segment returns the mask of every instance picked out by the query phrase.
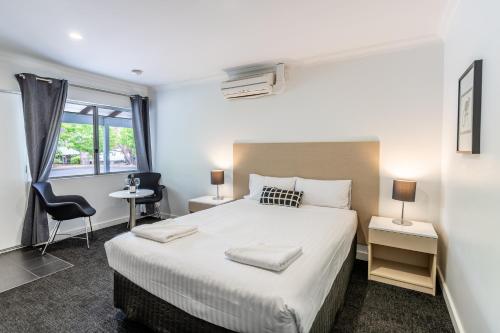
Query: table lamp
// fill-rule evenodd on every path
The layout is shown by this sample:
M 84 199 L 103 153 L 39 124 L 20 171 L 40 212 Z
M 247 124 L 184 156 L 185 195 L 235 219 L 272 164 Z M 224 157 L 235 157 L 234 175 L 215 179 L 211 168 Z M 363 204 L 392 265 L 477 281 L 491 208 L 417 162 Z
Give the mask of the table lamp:
M 212 170 L 211 173 L 211 184 L 213 185 L 217 185 L 217 193 L 216 197 L 213 197 L 214 200 L 221 200 L 224 198 L 223 197 L 219 195 L 219 185 L 225 184 L 224 183 L 224 171 L 222 170 Z
M 416 185 L 416 181 L 408 180 L 393 180 L 393 188 L 392 199 L 402 201 L 402 210 L 400 219 L 393 219 L 393 223 L 399 225 L 408 226 L 412 225 L 412 221 L 404 220 L 404 202 L 414 202 L 415 200 Z

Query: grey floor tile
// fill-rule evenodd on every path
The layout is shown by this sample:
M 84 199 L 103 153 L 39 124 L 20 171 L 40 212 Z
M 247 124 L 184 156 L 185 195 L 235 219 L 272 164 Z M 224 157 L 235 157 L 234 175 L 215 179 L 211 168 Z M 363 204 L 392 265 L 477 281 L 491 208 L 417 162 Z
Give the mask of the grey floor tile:
M 13 260 L 24 259 L 29 259 L 34 257 L 40 252 L 36 249 L 28 248 L 22 248 L 17 250 L 16 250 L 5 253 L 1 255 L 0 254 L 1 257 Z
M 48 254 L 48 253 L 42 256 L 41 252 L 37 250 L 33 250 L 29 251 L 20 252 L 14 251 L 5 255 L 8 260 L 21 267 L 30 270 L 47 264 L 56 261 L 60 259 L 52 255 Z
M 39 278 L 39 277 L 20 267 L 8 262 L 5 262 L 0 265 L 0 292 L 2 292 L 19 286 L 24 284 L 35 280 Z
M 6 255 L 0 255 L 0 274 L 1 274 L 3 266 L 7 265 L 11 265 L 13 263 L 6 257 L 4 256 Z
M 38 249 L 26 248 L 13 251 L 0 255 L 0 292 L 5 291 L 35 280 L 41 277 L 44 277 L 73 266 L 73 265 L 47 253 L 43 257 Z
M 40 277 L 44 277 L 65 269 L 72 267 L 73 265 L 60 259 L 56 258 L 57 260 L 46 264 L 44 265 L 30 270 L 32 273 Z

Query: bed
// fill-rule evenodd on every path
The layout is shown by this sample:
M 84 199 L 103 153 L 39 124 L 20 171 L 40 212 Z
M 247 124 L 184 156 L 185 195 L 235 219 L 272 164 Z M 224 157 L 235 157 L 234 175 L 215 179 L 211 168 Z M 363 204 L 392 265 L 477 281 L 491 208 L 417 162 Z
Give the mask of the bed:
M 367 178 L 366 171 L 371 169 L 378 191 L 378 142 L 375 147 L 377 154 L 376 175 L 370 163 L 360 169 L 359 163 L 349 171 L 353 184 L 353 207 L 358 196 L 367 200 L 361 206 L 361 211 L 312 206 L 293 208 L 260 205 L 257 201 L 243 199 L 207 210 L 177 218 L 174 223 L 198 225 L 199 233 L 164 244 L 139 238 L 130 233 L 119 235 L 105 244 L 109 264 L 114 269 L 114 301 L 116 307 L 122 309 L 129 319 L 138 321 L 159 332 L 329 332 L 333 325 L 336 313 L 342 305 L 355 256 L 356 230 L 359 238 L 361 218 L 367 214 L 365 207 L 372 207 L 375 197 L 368 186 L 362 187 L 359 179 Z M 227 260 L 224 256 L 225 249 L 256 241 L 295 245 L 300 244 L 303 248 L 303 255 L 284 271 L 277 273 Z M 266 174 L 266 170 L 248 164 L 260 163 L 254 158 L 247 161 L 236 151 L 234 169 L 234 193 L 243 195 L 246 169 Z M 290 165 L 280 172 L 278 162 L 272 171 L 279 173 L 295 172 Z M 358 156 L 358 162 L 368 160 L 366 156 L 348 150 L 350 155 Z M 338 153 L 338 146 L 325 145 L 320 151 L 332 149 Z M 275 147 L 277 151 L 274 158 L 280 159 L 281 147 Z M 298 176 L 313 178 L 306 171 Z M 339 167 L 329 172 L 338 175 Z M 330 179 L 347 179 L 331 175 Z M 256 146 L 257 151 L 262 151 L 262 147 Z M 251 155 L 246 145 L 244 149 Z M 290 160 L 290 156 L 281 157 Z

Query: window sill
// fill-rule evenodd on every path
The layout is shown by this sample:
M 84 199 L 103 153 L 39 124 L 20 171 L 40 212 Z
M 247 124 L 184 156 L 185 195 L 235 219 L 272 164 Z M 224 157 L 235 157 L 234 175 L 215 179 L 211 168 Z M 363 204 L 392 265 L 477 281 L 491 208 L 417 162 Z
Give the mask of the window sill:
M 119 175 L 127 175 L 133 173 L 137 173 L 140 171 L 136 170 L 129 170 L 129 171 L 109 172 L 110 173 L 97 174 L 81 175 L 67 176 L 53 177 L 49 177 L 49 181 L 56 180 L 56 181 L 60 180 L 71 179 L 85 178 L 98 177 L 106 176 Z

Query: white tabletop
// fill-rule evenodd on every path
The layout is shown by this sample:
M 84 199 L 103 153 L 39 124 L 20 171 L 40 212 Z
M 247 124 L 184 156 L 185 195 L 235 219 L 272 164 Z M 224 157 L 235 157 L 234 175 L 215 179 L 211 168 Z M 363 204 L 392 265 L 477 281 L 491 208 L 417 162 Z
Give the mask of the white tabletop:
M 136 198 L 146 197 L 154 194 L 154 191 L 149 189 L 140 189 L 135 192 L 136 193 L 131 193 L 127 190 L 118 191 L 110 193 L 109 196 L 115 198 L 123 199 Z
M 392 218 L 373 216 L 370 221 L 369 228 L 379 230 L 391 232 L 395 232 L 399 233 L 412 235 L 416 236 L 434 238 L 438 238 L 433 226 L 432 223 L 413 221 L 411 226 L 404 226 L 395 224 L 392 222 Z
M 215 206 L 233 201 L 233 198 L 231 197 L 224 197 L 223 199 L 217 200 L 214 199 L 214 196 L 201 196 L 203 197 L 194 198 L 189 200 L 190 202 L 194 202 L 204 204 L 214 205 Z

